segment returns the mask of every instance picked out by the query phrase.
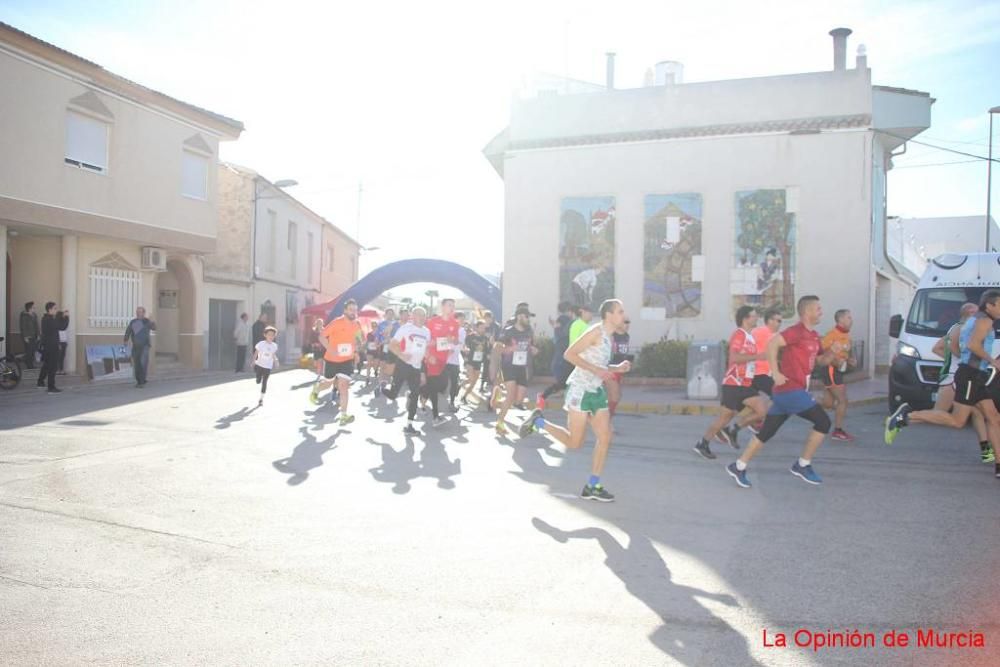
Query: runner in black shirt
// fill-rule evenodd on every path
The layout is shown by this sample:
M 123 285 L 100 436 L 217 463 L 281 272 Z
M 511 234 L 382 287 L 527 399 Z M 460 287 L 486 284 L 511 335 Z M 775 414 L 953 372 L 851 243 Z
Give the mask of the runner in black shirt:
M 465 346 L 467 350 L 465 355 L 467 380 L 464 386 L 465 391 L 460 399 L 463 404 L 467 403 L 468 395 L 473 391 L 480 376 L 483 366 L 487 362 L 490 340 L 486 333 L 486 323 L 482 320 L 477 320 L 474 331 L 466 337 Z
M 498 341 L 501 346 L 501 364 L 506 393 L 495 427 L 498 435 L 505 435 L 507 431 L 504 420 L 509 409 L 519 398 L 523 401 L 523 395 L 526 391 L 528 379 L 527 368 L 537 350 L 533 345 L 533 335 L 529 322 L 530 312 L 528 308 L 522 307 L 516 311 L 514 324 L 506 327 L 501 331 Z

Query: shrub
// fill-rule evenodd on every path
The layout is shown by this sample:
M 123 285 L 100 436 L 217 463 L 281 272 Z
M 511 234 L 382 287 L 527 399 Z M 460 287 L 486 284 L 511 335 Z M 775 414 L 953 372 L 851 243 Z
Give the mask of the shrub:
M 637 360 L 636 375 L 643 377 L 686 378 L 687 353 L 689 345 L 688 341 L 662 339 L 655 343 L 647 343 L 641 347 Z
M 551 374 L 551 365 L 554 353 L 554 342 L 552 338 L 543 335 L 535 336 L 534 345 L 540 350 L 533 360 L 533 372 L 534 376 L 547 376 Z

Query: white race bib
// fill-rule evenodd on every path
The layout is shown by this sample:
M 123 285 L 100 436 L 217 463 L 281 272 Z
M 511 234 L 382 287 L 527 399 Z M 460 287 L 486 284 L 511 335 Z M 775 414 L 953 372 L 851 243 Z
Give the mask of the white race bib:
M 337 356 L 349 356 L 353 354 L 353 345 L 349 343 L 342 343 L 337 345 Z
M 443 338 L 436 338 L 436 348 L 438 352 L 450 351 L 452 348 L 451 342 L 447 339 Z
M 527 351 L 521 350 L 516 350 L 513 354 L 512 364 L 516 366 L 527 366 Z
M 64 330 L 60 330 L 58 333 L 60 343 L 68 343 L 68 332 Z
M 746 370 L 747 376 L 751 378 L 755 376 L 755 362 L 748 362 L 746 366 Z
M 368 344 L 367 349 L 370 351 L 375 351 L 379 348 L 377 344 L 373 342 Z
M 413 357 L 415 358 L 419 356 L 422 357 L 426 349 L 426 340 L 423 338 L 412 338 L 410 342 L 412 350 L 411 351 Z
M 483 352 L 480 350 L 473 352 L 473 361 L 476 362 L 481 362 L 483 359 Z

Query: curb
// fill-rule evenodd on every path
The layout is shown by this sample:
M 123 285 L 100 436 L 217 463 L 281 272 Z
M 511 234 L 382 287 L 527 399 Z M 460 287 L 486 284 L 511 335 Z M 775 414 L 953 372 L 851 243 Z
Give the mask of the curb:
M 654 403 L 620 402 L 617 408 L 617 413 L 643 415 L 680 416 L 716 416 L 720 414 L 722 408 L 718 403 L 704 404 L 678 403 Z M 858 407 L 881 404 L 887 401 L 887 397 L 871 397 L 849 401 L 849 407 Z M 551 400 L 546 402 L 546 409 L 562 409 L 563 405 L 562 400 Z

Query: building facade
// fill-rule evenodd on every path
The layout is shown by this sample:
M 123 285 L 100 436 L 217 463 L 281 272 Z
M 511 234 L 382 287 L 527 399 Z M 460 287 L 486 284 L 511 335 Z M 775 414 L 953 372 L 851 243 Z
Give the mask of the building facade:
M 205 321 L 201 257 L 216 249 L 216 166 L 219 143 L 239 138 L 242 123 L 163 95 L 113 74 L 97 65 L 0 23 L 0 88 L 9 94 L 0 95 L 0 140 L 5 158 L 0 165 L 0 250 L 7 260 L 0 263 L 0 283 L 4 283 L 0 326 L 12 351 L 20 352 L 18 313 L 25 302 L 34 301 L 39 312 L 48 300 L 71 312 L 67 370 L 87 372 L 87 349 L 121 343 L 125 326 L 140 304 L 158 324 L 154 349 L 197 369 L 203 365 Z
M 865 55 L 859 54 L 855 70 L 845 68 L 843 34 L 834 35 L 839 50 L 834 71 L 684 85 L 677 67 L 638 89 L 581 92 L 542 89 L 514 100 L 509 125 L 483 151 L 505 182 L 504 310 L 509 313 L 517 301 L 529 301 L 538 314 L 554 313 L 559 300 L 598 302 L 613 295 L 623 299 L 631 315 L 633 339 L 639 344 L 663 338 L 719 341 L 729 335 L 737 306 L 779 307 L 791 318 L 796 298 L 812 293 L 822 296 L 827 314 L 823 326 L 831 326 L 833 309 L 848 308 L 854 312 L 856 340 L 863 341 L 866 369 L 874 360 L 871 344 L 888 322 L 876 329 L 876 304 L 891 298 L 894 287 L 908 290 L 915 276 L 897 273 L 885 259 L 885 192 L 892 151 L 929 126 L 932 99 L 925 93 L 872 85 Z

